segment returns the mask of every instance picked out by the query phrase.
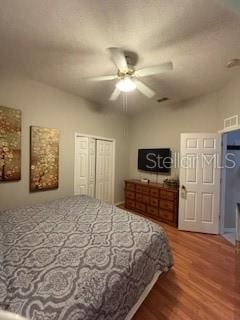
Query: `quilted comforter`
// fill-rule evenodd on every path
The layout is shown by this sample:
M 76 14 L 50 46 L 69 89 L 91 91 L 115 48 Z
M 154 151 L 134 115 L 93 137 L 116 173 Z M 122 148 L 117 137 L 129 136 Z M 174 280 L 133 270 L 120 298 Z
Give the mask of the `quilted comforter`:
M 0 308 L 20 314 L 30 319 L 39 320 L 104 320 L 124 319 L 153 277 L 156 272 L 160 270 L 165 271 L 172 266 L 172 258 L 168 242 L 163 229 L 156 224 L 148 220 L 87 196 L 76 196 L 48 202 L 49 203 L 11 210 L 0 211 Z

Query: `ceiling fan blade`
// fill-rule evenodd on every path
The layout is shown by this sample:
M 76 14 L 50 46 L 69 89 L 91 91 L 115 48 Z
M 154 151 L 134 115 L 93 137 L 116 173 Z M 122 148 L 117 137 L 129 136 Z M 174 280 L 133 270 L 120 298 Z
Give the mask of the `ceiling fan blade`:
M 111 55 L 111 58 L 114 63 L 120 71 L 124 72 L 128 70 L 128 66 L 127 63 L 123 50 L 119 48 L 112 47 L 108 48 L 108 49 Z
M 138 90 L 143 94 L 149 98 L 152 98 L 156 93 L 141 81 L 140 81 L 136 79 L 135 78 L 135 83 Z
M 149 76 L 166 72 L 167 71 L 169 71 L 173 69 L 173 63 L 171 62 L 165 62 L 167 63 L 163 63 L 157 66 L 154 66 L 145 68 L 135 71 L 135 75 L 140 77 Z
M 118 98 L 120 94 L 120 90 L 116 87 L 115 88 L 109 99 L 109 100 L 113 101 L 117 99 Z
M 87 78 L 88 81 L 105 81 L 117 79 L 117 75 L 110 75 L 108 76 L 100 76 Z

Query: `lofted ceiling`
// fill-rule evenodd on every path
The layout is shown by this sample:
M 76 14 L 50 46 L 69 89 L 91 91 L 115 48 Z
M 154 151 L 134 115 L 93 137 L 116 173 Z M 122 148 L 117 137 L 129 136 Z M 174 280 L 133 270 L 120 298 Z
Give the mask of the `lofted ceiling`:
M 162 107 L 155 100 L 165 96 L 169 97 L 171 102 L 176 102 L 216 90 L 221 87 L 235 75 L 240 69 L 227 69 L 225 66 L 228 60 L 240 57 L 240 17 L 238 11 L 226 6 L 222 0 L 102 0 L 43 0 L 39 1 L 27 0 L 1 0 L 0 13 L 0 70 L 22 72 L 31 78 L 59 88 L 83 97 L 100 105 L 121 110 L 125 109 L 127 102 L 127 111 L 133 114 L 150 107 Z M 145 78 L 144 82 L 158 93 L 153 99 L 148 99 L 136 91 L 128 94 L 127 98 L 121 97 L 115 102 L 110 102 L 108 99 L 114 89 L 115 81 L 103 82 L 88 82 L 85 77 L 115 74 L 117 70 L 108 55 L 106 48 L 113 46 L 136 52 L 138 56 L 137 69 L 162 63 L 171 60 L 174 65 L 174 70 L 170 72 Z

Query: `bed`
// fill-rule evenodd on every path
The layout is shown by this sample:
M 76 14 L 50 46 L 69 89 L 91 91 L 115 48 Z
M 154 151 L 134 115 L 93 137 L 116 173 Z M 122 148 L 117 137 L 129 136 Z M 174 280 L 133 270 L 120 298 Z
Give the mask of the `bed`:
M 0 308 L 36 320 L 115 320 L 130 319 L 161 272 L 166 272 L 172 265 L 172 257 L 169 245 L 164 230 L 158 225 L 144 218 L 87 196 L 75 196 L 53 201 L 43 204 L 22 208 L 0 211 Z

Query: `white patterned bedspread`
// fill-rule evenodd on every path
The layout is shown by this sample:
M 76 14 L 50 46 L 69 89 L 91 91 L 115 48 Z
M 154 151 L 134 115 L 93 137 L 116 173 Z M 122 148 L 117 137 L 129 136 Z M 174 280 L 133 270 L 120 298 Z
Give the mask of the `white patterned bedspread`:
M 87 196 L 75 196 L 25 208 L 0 211 L 0 308 L 20 314 L 30 319 L 39 320 L 123 320 L 158 270 L 166 271 L 172 264 L 172 258 L 168 242 L 163 229 L 158 225 L 148 220 Z

